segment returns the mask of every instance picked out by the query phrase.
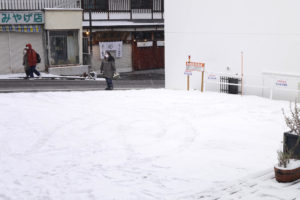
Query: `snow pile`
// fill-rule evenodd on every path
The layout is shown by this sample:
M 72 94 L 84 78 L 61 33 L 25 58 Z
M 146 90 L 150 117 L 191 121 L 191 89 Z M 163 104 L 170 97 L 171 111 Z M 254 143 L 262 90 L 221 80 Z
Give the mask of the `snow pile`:
M 300 160 L 297 160 L 291 159 L 289 163 L 287 164 L 286 168 L 284 167 L 280 167 L 277 163 L 276 168 L 286 170 L 292 170 L 300 167 Z
M 0 94 L 0 108 L 1 112 L 0 129 L 0 198 L 13 200 L 26 199 L 34 200 L 39 199 L 78 199 L 124 200 L 190 199 L 192 194 L 199 194 L 203 191 L 211 191 L 211 188 L 220 188 L 239 179 L 271 168 L 277 161 L 277 150 L 282 146 L 281 142 L 286 127 L 280 108 L 288 108 L 289 102 L 275 101 L 252 96 L 242 96 L 210 93 L 161 90 L 78 92 L 36 93 L 22 93 Z M 273 178 L 272 184 L 278 184 Z

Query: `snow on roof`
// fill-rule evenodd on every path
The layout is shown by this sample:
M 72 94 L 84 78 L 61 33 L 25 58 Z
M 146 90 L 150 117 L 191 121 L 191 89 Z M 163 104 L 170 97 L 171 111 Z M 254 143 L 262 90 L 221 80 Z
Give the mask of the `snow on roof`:
M 78 8 L 44 8 L 44 10 L 45 10 L 48 11 L 46 10 L 55 11 L 81 11 L 84 9 Z
M 165 24 L 162 22 L 150 22 L 152 23 L 143 22 L 125 21 L 93 21 L 92 24 L 92 26 L 96 27 L 97 26 L 107 27 L 116 26 L 161 26 Z M 83 21 L 83 25 L 84 27 L 89 26 L 89 21 Z

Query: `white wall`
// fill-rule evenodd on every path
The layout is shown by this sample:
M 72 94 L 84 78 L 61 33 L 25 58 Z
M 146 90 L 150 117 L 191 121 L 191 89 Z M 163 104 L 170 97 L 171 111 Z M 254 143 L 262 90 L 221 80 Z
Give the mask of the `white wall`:
M 192 55 L 192 61 L 206 62 L 206 70 L 210 71 L 239 74 L 241 70 L 241 51 L 244 51 L 244 66 L 245 82 L 251 84 L 262 83 L 262 71 L 270 71 L 300 74 L 300 14 L 299 9 L 300 5 L 300 1 L 296 0 L 202 0 L 187 0 L 184 2 L 177 0 L 165 0 L 165 7 L 166 63 L 166 87 L 176 89 L 186 89 L 186 76 L 183 74 L 188 55 Z M 195 89 L 200 89 L 200 73 L 194 72 L 191 78 L 191 87 Z M 288 87 L 294 89 L 298 88 L 297 83 L 291 83 Z M 252 93 L 262 93 L 259 90 Z M 229 71 L 225 68 L 230 67 Z

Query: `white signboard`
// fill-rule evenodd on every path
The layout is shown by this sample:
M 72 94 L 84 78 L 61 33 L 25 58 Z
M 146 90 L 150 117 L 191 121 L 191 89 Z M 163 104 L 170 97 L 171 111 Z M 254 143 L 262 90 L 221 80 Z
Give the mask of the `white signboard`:
M 0 23 L 1 25 L 20 24 L 44 24 L 44 13 L 40 11 L 0 11 Z
M 191 76 L 192 74 L 192 72 L 190 71 L 185 71 L 184 74 L 185 75 Z
M 157 45 L 158 47 L 165 46 L 165 42 L 163 41 L 157 41 Z
M 276 86 L 287 87 L 288 85 L 287 81 L 285 80 L 277 80 L 276 82 Z
M 123 42 L 121 41 L 117 41 L 119 42 L 99 42 L 100 50 L 100 55 L 101 59 L 104 59 L 105 52 L 108 51 L 116 51 L 116 56 L 117 58 L 121 58 L 122 56 L 122 52 Z
M 186 62 L 186 71 L 200 71 L 200 72 L 204 71 L 205 63 L 193 62 Z
M 209 74 L 208 77 L 209 80 L 217 80 L 217 76 L 214 74 Z
M 137 47 L 152 47 L 153 45 L 153 41 L 148 41 L 150 42 L 137 42 Z

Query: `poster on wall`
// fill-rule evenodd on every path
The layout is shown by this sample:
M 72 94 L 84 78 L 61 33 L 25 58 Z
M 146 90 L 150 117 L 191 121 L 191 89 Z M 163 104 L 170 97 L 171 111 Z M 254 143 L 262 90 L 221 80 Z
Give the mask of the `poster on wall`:
M 101 59 L 104 59 L 105 52 L 108 51 L 116 51 L 116 56 L 117 58 L 121 58 L 123 53 L 122 51 L 123 43 L 122 41 L 119 41 L 115 42 L 99 42 L 100 50 L 100 55 Z

